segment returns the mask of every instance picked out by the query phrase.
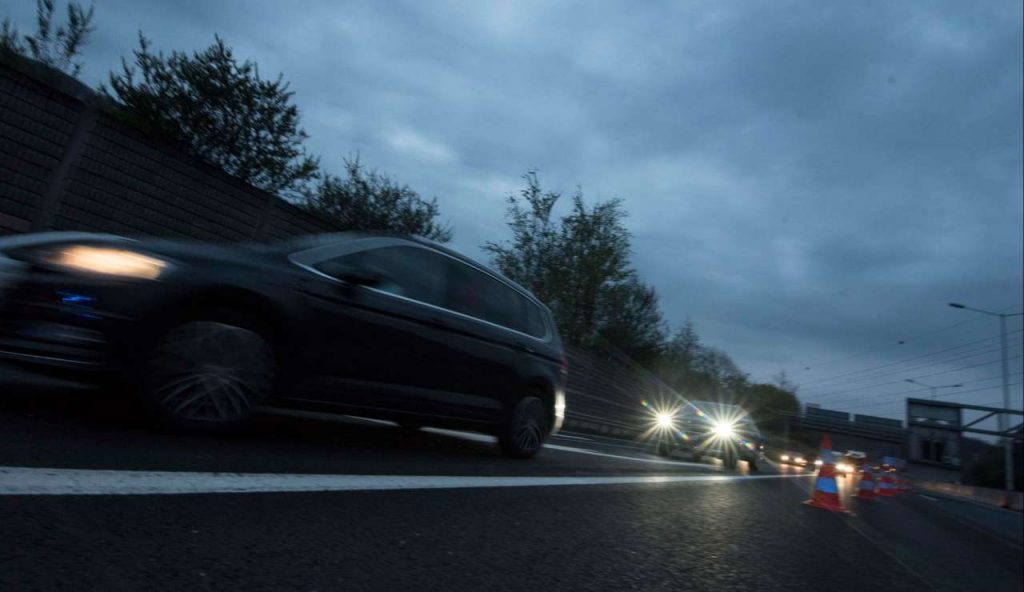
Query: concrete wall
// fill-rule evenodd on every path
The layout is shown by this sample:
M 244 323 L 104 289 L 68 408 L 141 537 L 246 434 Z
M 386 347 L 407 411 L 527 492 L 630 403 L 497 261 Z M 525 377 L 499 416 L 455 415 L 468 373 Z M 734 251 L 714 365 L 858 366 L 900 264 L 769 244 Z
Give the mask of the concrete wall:
M 277 197 L 253 187 L 185 153 L 180 148 L 146 136 L 122 122 L 110 104 L 76 80 L 32 61 L 6 56 L 0 59 L 0 234 L 45 230 L 82 230 L 220 241 L 263 240 L 331 230 L 330 226 Z

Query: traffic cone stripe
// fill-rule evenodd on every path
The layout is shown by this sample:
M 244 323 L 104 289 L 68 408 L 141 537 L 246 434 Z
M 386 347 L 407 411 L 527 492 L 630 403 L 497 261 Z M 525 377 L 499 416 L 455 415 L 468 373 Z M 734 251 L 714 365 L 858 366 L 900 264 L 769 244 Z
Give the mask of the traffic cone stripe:
M 835 478 L 823 477 L 818 477 L 815 488 L 818 491 L 830 494 L 838 494 L 838 487 Z

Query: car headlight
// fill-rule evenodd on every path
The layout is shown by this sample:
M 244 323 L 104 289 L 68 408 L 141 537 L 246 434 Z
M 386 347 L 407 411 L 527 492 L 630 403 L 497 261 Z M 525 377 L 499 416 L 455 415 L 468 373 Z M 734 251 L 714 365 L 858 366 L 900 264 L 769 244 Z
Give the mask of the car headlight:
M 664 412 L 658 412 L 656 415 L 656 423 L 657 427 L 664 429 L 674 429 L 675 417 L 674 413 Z
M 794 460 L 795 463 L 801 464 L 805 464 L 806 462 L 806 460 L 802 457 L 796 457 Z
M 733 422 L 717 421 L 713 423 L 713 433 L 716 437 L 724 439 L 732 437 L 735 433 Z
M 781 455 L 780 459 L 783 461 L 789 461 L 790 459 L 789 455 Z
M 817 466 L 821 466 L 823 463 L 824 462 L 820 459 L 816 459 L 814 462 L 814 465 Z
M 134 251 L 110 247 L 79 245 L 72 245 L 53 252 L 44 261 L 51 266 L 78 272 L 151 280 L 159 277 L 169 265 L 166 261 Z

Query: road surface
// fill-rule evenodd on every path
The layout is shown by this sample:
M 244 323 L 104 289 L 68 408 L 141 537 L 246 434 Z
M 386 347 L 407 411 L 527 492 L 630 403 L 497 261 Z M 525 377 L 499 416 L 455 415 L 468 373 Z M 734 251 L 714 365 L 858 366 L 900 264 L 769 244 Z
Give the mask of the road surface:
M 504 459 L 486 437 L 439 431 L 408 432 L 380 422 L 273 415 L 262 418 L 251 433 L 230 437 L 183 436 L 153 432 L 91 401 L 89 393 L 0 392 L 0 590 L 787 590 L 1022 590 L 1021 515 L 918 494 L 868 503 L 849 498 L 853 483 L 839 482 L 851 516 L 805 507 L 813 477 L 768 465 L 758 473 L 728 473 L 715 464 L 694 464 L 652 457 L 643 447 L 579 434 L 556 436 L 540 456 L 527 462 Z

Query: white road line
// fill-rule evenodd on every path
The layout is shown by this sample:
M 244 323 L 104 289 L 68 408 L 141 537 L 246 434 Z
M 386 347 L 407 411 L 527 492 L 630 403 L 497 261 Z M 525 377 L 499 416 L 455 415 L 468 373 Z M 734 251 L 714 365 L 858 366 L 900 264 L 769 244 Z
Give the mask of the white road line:
M 582 436 L 577 436 L 564 433 L 559 433 L 554 436 L 554 438 L 558 438 L 574 440 L 585 441 L 592 441 L 593 439 L 588 437 Z
M 708 470 L 717 471 L 723 470 L 720 467 L 698 463 L 689 463 L 681 461 L 670 461 L 659 459 L 647 459 L 602 453 L 595 451 L 545 443 L 544 448 L 556 451 L 581 455 L 587 455 L 654 465 L 667 465 L 677 467 L 697 467 Z M 428 427 L 423 429 L 437 434 L 463 438 L 468 440 L 493 443 L 499 439 L 494 436 L 465 431 Z
M 554 477 L 373 475 L 264 474 L 258 473 L 217 473 L 0 467 L 0 495 L 156 495 L 179 494 L 363 491 L 482 488 L 620 485 L 642 485 L 740 481 L 755 479 L 784 478 L 788 475 L 741 476 L 737 475 L 687 475 L 580 477 L 558 476 Z
M 545 444 L 544 448 L 581 454 L 612 458 L 650 464 L 665 465 L 685 467 L 697 467 L 708 470 L 719 471 L 722 469 L 714 465 L 688 462 L 657 459 L 652 459 L 635 457 L 606 453 L 580 448 L 550 444 Z
M 927 495 L 921 494 L 917 494 L 918 496 L 926 499 L 932 501 L 938 501 L 937 498 L 932 497 Z

